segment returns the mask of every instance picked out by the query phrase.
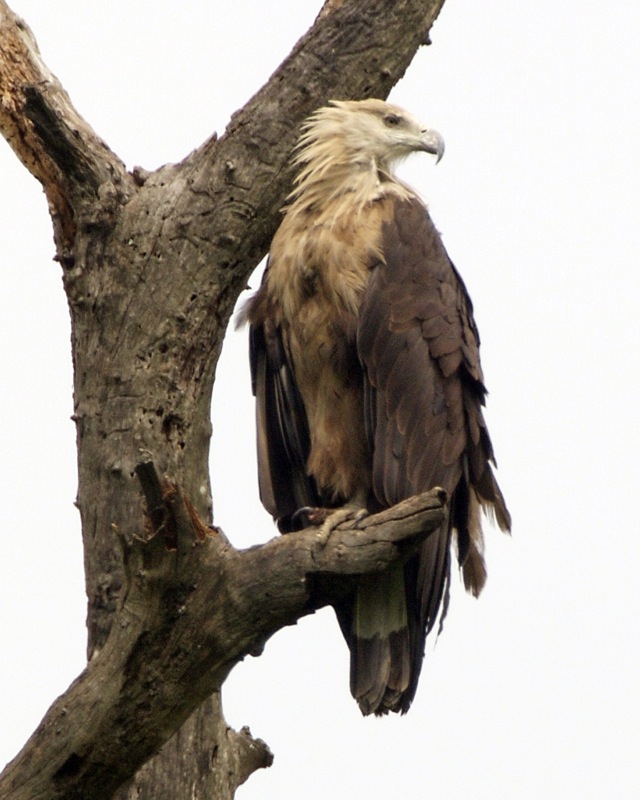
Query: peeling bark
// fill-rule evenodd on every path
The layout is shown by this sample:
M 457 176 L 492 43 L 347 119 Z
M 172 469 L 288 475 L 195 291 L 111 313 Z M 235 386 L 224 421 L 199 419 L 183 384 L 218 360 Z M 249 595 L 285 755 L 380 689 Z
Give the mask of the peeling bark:
M 51 212 L 56 248 L 71 313 L 79 480 L 77 503 L 81 513 L 88 606 L 88 668 L 64 696 L 66 705 L 54 704 L 20 761 L 22 768 L 39 757 L 33 741 L 45 741 L 64 793 L 29 795 L 47 797 L 107 797 L 100 786 L 109 785 L 119 798 L 229 798 L 263 756 L 246 734 L 230 732 L 222 718 L 217 691 L 233 662 L 228 659 L 202 672 L 190 661 L 199 646 L 195 642 L 188 654 L 173 653 L 189 678 L 193 701 L 159 711 L 172 667 L 161 648 L 140 637 L 136 656 L 123 663 L 115 645 L 143 620 L 151 628 L 163 623 L 168 635 L 184 623 L 175 601 L 163 603 L 147 587 L 154 574 L 144 566 L 151 559 L 183 558 L 180 542 L 168 557 L 158 535 L 145 544 L 145 520 L 135 468 L 144 453 L 181 489 L 176 496 L 190 498 L 197 518 L 206 527 L 213 517 L 208 470 L 211 394 L 218 355 L 233 306 L 250 273 L 266 251 L 292 178 L 287 159 L 303 118 L 332 97 L 386 96 L 427 36 L 444 0 L 329 0 L 313 26 L 263 88 L 232 119 L 223 137 L 213 136 L 181 162 L 150 173 L 138 168 L 131 173 L 75 110 L 68 96 L 43 62 L 30 29 L 0 0 L 0 129 L 26 167 L 43 184 Z M 206 576 L 209 603 L 217 591 L 237 599 L 226 608 L 235 618 L 203 637 L 199 648 L 214 651 L 222 644 L 237 657 L 242 648 L 225 640 L 235 628 L 254 627 L 255 636 L 269 636 L 252 613 L 242 622 L 239 599 L 253 577 L 241 565 L 256 562 L 262 551 L 299 569 L 312 534 L 281 539 L 256 552 L 235 553 L 221 536 L 208 536 L 188 552 L 217 553 L 219 571 Z M 98 744 L 83 740 L 54 756 L 52 730 L 85 737 L 67 721 L 78 716 L 88 677 L 110 670 L 112 685 L 82 724 L 92 734 L 109 722 L 112 738 L 119 738 L 114 725 L 133 715 L 157 730 L 135 757 L 123 755 L 111 778 L 78 795 L 81 776 L 89 773 L 89 753 L 98 761 L 103 757 Z M 15 760 L 2 776 L 3 798 L 26 797 L 23 783 L 15 782 Z M 152 683 L 137 695 L 125 693 L 124 667 L 128 676 L 144 673 Z M 329 603 L 339 583 L 316 579 L 320 598 Z M 204 590 L 191 591 L 186 583 L 180 596 L 189 609 Z M 159 753 L 132 778 L 133 772 L 168 739 Z M 298 616 L 318 603 L 311 592 Z M 145 579 L 131 569 L 137 557 Z M 338 553 L 333 541 L 326 553 Z

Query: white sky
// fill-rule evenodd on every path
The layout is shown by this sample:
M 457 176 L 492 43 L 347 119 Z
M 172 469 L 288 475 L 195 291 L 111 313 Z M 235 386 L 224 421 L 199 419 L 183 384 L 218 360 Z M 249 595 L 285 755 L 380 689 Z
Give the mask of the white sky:
M 436 224 L 474 299 L 490 396 L 487 416 L 500 467 L 499 479 L 515 520 L 512 540 L 488 529 L 489 585 L 477 603 L 455 587 L 444 634 L 429 650 L 416 702 L 406 718 L 363 719 L 349 695 L 347 651 L 330 610 L 275 635 L 259 659 L 250 658 L 233 672 L 223 693 L 227 721 L 265 739 L 277 755 L 274 766 L 251 777 L 237 798 L 407 798 L 634 798 L 640 796 L 640 699 L 638 478 L 640 429 L 638 406 L 640 210 L 640 104 L 636 89 L 640 64 L 640 12 L 631 2 L 448 0 L 432 34 L 433 47 L 423 49 L 391 97 L 444 134 L 448 152 L 436 169 L 427 157 L 415 156 L 401 174 L 428 199 Z M 78 515 L 73 506 L 76 486 L 68 317 L 43 194 L 5 144 L 0 141 L 0 324 L 3 426 L 0 489 L 3 529 L 0 569 L 0 765 L 15 755 L 51 703 L 84 667 L 85 605 Z M 142 2 L 13 0 L 12 6 L 33 27 L 45 59 L 88 121 L 128 165 L 151 168 L 180 159 L 216 129 L 222 132 L 231 113 L 259 88 L 314 18 L 321 0 Z M 257 497 L 250 389 L 244 335 L 232 334 L 225 349 L 214 396 L 213 487 L 217 522 L 238 547 L 269 539 L 275 532 Z M 229 458 L 240 466 L 231 476 Z

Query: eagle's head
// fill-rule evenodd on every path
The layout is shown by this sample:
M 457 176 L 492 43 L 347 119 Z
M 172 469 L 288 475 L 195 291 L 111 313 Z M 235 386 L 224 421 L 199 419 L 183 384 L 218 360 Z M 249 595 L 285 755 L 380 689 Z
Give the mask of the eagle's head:
M 401 194 L 411 194 L 410 190 L 393 175 L 393 166 L 412 152 L 423 151 L 434 154 L 439 161 L 444 151 L 443 138 L 435 131 L 426 127 L 412 115 L 399 107 L 377 99 L 368 99 L 360 101 L 331 101 L 330 105 L 318 109 L 304 122 L 294 161 L 298 168 L 294 189 L 288 199 L 300 210 L 330 203 L 333 198 L 350 194 L 356 197 L 355 205 L 363 206 L 391 187 Z
M 395 163 L 415 151 L 423 151 L 434 154 L 439 161 L 444 152 L 444 142 L 440 134 L 422 124 L 416 117 L 399 107 L 378 99 L 368 99 L 359 101 L 332 101 L 329 106 L 318 109 L 304 124 L 296 161 L 303 164 L 315 161 L 349 162 L 353 168 L 374 166 L 383 172 L 390 174 Z

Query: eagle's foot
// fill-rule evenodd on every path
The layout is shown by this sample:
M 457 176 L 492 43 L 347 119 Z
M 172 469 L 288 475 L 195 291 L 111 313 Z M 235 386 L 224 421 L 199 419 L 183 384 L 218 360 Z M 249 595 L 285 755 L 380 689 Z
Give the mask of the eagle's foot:
M 325 546 L 334 530 L 340 525 L 348 520 L 353 520 L 354 525 L 369 514 L 366 508 L 361 508 L 360 506 L 348 505 L 341 508 L 310 508 L 300 509 L 304 514 L 309 525 L 318 525 L 320 528 L 316 537 L 316 541 L 321 548 Z

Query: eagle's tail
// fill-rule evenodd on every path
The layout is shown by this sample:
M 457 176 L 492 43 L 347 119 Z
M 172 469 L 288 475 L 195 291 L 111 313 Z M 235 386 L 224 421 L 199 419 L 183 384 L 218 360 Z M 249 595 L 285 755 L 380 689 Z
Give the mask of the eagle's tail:
M 372 714 L 381 715 L 391 712 L 407 713 L 414 697 L 423 661 L 426 635 L 446 612 L 450 562 L 449 556 L 451 535 L 450 527 L 446 524 L 424 541 L 419 556 L 380 574 L 368 576 L 361 582 L 348 610 L 345 605 L 335 608 L 351 653 L 351 691 L 364 715 Z
M 354 601 L 351 636 L 349 641 L 351 653 L 351 691 L 363 714 L 384 714 L 390 711 L 400 710 L 400 701 L 410 682 L 411 659 L 403 565 L 399 565 L 383 573 L 367 577 L 358 587 Z

